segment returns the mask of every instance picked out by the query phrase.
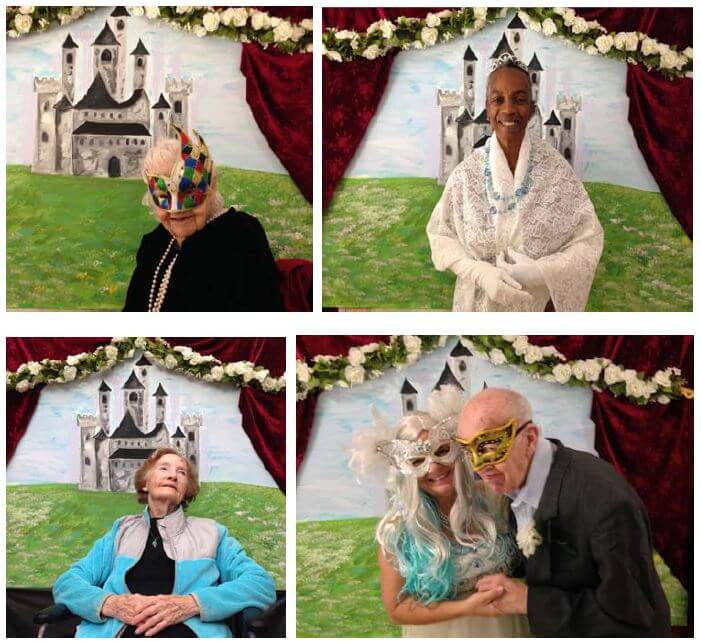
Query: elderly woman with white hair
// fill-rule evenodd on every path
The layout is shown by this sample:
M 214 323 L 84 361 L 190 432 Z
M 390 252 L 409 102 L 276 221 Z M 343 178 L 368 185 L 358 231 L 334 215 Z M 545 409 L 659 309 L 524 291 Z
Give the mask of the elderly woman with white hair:
M 203 139 L 195 132 L 197 140 L 193 140 L 179 127 L 172 125 L 178 134 L 178 139 L 164 139 L 148 152 L 144 162 L 143 175 L 148 188 L 145 200 L 161 224 L 143 237 L 136 259 L 136 266 L 128 288 L 124 311 L 282 311 L 278 271 L 263 228 L 255 217 L 227 206 L 217 188 L 218 179 L 207 147 Z
M 508 524 L 506 504 L 474 478 L 458 444 L 454 441 L 458 415 L 465 399 L 455 387 L 443 386 L 428 398 L 428 412 L 419 411 L 408 414 L 395 426 L 388 425 L 376 414 L 374 428 L 354 433 L 350 466 L 359 477 L 381 476 L 385 481 L 388 507 L 376 530 L 382 600 L 390 621 L 401 625 L 404 637 L 507 637 L 530 636 L 526 616 L 502 614 L 492 603 L 502 595 L 501 590 L 475 591 L 477 581 L 481 576 L 498 572 L 510 574 L 521 564 L 522 559 Z

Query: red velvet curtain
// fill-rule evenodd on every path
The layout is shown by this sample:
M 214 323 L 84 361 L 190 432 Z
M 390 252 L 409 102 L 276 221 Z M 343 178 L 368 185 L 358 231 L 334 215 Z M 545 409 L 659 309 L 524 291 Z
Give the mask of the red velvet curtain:
M 693 496 L 692 475 L 692 451 L 693 402 L 686 400 L 673 401 L 668 405 L 652 404 L 639 407 L 605 392 L 593 394 L 591 417 L 596 427 L 596 448 L 602 458 L 611 462 L 636 490 L 643 500 L 650 516 L 655 546 L 673 573 L 689 591 L 691 604 L 693 580 L 691 568 Z M 689 384 L 693 388 L 693 336 L 531 336 L 529 340 L 538 345 L 553 345 L 570 359 L 599 356 L 607 357 L 620 364 L 652 374 L 658 369 L 673 366 L 679 367 Z M 307 360 L 318 354 L 337 355 L 346 354 L 350 347 L 380 340 L 388 340 L 388 336 L 297 336 L 297 358 Z M 303 461 L 313 424 L 317 395 L 311 393 L 306 400 L 297 403 L 297 466 Z
M 239 397 L 239 406 L 242 416 L 242 426 L 263 464 L 281 489 L 285 491 L 285 394 L 271 395 L 249 388 L 242 388 Z M 188 346 L 204 355 L 212 355 L 223 361 L 248 360 L 268 368 L 273 376 L 282 376 L 285 370 L 285 338 L 165 338 L 170 344 Z M 45 358 L 63 359 L 72 354 L 90 351 L 109 342 L 110 337 L 96 338 L 7 338 L 7 369 L 14 371 L 22 363 L 31 360 L 39 361 Z M 7 463 L 11 460 L 38 403 L 41 391 L 39 387 L 24 393 L 6 391 L 7 447 L 6 457 Z
M 278 157 L 306 199 L 311 203 L 313 196 L 313 151 L 312 147 L 313 97 L 312 55 L 307 53 L 287 54 L 274 47 L 264 48 L 256 43 L 245 43 L 243 47 L 240 69 L 246 80 L 246 99 L 257 123 L 271 148 Z M 295 22 L 312 17 L 313 7 L 258 7 L 274 16 L 289 19 Z
M 284 310 L 290 312 L 302 312 L 313 311 L 313 269 L 311 261 L 303 259 L 278 259 L 276 263 L 281 279 L 281 292 Z
M 647 72 L 642 66 L 628 65 L 627 92 L 630 99 L 629 118 L 637 143 L 671 210 L 688 235 L 692 235 L 692 79 L 666 80 L 656 72 Z M 386 86 L 394 55 L 372 61 L 362 60 L 341 63 L 331 62 L 324 58 L 323 93 L 323 207 L 327 206 L 337 185 L 354 156 L 379 105 Z M 657 9 L 653 8 L 577 9 L 578 14 L 588 19 L 596 19 L 609 30 L 643 31 L 664 42 L 685 48 L 692 45 L 692 8 Z M 390 9 L 323 9 L 324 27 L 363 30 L 371 23 L 381 18 L 393 19 L 402 15 L 421 17 L 440 8 L 394 8 Z

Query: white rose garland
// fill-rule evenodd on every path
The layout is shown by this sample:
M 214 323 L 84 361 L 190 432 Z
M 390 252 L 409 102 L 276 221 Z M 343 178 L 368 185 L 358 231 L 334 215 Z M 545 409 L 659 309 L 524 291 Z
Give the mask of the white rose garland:
M 170 370 L 177 370 L 191 377 L 207 381 L 231 384 L 237 387 L 253 387 L 275 395 L 285 390 L 285 376 L 275 377 L 265 368 L 249 361 L 225 363 L 211 355 L 202 355 L 186 346 L 171 346 L 162 339 L 115 337 L 110 344 L 98 347 L 94 352 L 67 356 L 66 360 L 46 359 L 39 362 L 31 361 L 21 364 L 16 371 L 6 373 L 6 385 L 8 389 L 23 393 L 39 384 L 59 384 L 74 381 L 111 368 L 120 362 L 133 357 L 136 349 L 144 350 L 144 354 L 152 361 Z

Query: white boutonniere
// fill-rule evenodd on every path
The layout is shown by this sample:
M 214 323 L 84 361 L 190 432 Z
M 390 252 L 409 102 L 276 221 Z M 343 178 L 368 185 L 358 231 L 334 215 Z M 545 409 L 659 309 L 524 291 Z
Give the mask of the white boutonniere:
M 528 558 L 534 554 L 537 548 L 542 542 L 542 537 L 538 531 L 534 520 L 530 519 L 524 526 L 518 528 L 516 539 L 518 546 L 523 553 L 524 557 Z

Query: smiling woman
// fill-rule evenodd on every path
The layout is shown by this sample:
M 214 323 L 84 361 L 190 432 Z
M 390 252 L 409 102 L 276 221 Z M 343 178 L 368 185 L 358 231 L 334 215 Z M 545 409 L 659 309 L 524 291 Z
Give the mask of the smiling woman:
M 223 526 L 210 519 L 187 517 L 183 511 L 198 494 L 199 485 L 195 469 L 173 448 L 165 447 L 154 451 L 137 473 L 135 479 L 139 502 L 148 504 L 143 514 L 119 518 L 107 534 L 97 541 L 87 556 L 74 564 L 54 584 L 54 598 L 83 619 L 77 631 L 77 637 L 224 637 L 232 635 L 225 620 L 248 606 L 264 608 L 275 602 L 274 582 L 265 570 L 245 555 L 240 545 Z
M 568 162 L 550 143 L 528 134 L 529 122 L 535 110 L 528 68 L 512 54 L 505 52 L 493 60 L 487 84 L 486 109 L 493 134 L 454 169 L 427 226 L 433 263 L 439 271 L 450 270 L 457 275 L 453 303 L 453 311 L 584 311 L 603 246 L 603 231 L 587 193 Z

